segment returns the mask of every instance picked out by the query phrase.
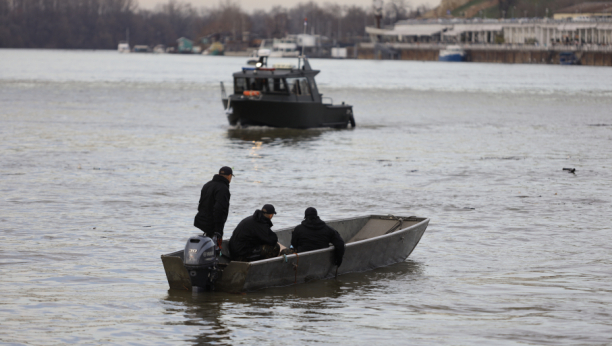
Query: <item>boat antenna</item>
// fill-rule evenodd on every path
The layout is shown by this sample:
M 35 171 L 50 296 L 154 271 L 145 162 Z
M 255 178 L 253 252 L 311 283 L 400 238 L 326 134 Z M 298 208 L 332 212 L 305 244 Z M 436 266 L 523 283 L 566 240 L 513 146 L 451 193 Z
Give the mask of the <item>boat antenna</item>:
M 304 56 L 304 44 L 307 27 L 307 17 L 305 17 L 304 20 L 304 30 L 302 39 L 301 54 L 301 59 L 298 59 L 298 71 L 300 68 L 300 63 L 302 58 L 303 60 Z

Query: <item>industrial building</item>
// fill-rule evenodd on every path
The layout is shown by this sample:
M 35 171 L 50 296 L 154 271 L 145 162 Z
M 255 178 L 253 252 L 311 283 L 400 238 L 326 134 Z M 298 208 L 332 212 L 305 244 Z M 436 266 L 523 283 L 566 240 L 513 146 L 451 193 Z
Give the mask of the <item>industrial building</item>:
M 580 45 L 584 44 L 607 45 L 612 44 L 612 18 L 598 17 L 585 20 L 522 19 L 503 20 L 481 19 L 462 20 L 458 19 L 412 20 L 398 22 L 391 28 L 379 28 L 367 27 L 366 31 L 374 43 L 431 43 L 496 44 L 548 46 L 558 44 Z

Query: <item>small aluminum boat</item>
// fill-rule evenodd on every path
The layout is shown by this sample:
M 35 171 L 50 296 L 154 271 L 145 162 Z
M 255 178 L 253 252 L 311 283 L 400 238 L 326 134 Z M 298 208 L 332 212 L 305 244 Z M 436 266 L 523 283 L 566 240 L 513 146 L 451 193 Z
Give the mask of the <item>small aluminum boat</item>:
M 235 293 L 260 289 L 275 286 L 284 286 L 332 277 L 348 273 L 365 271 L 405 261 L 419 242 L 429 223 L 429 219 L 412 216 L 408 217 L 392 216 L 371 215 L 331 221 L 326 224 L 337 230 L 346 243 L 346 249 L 342 265 L 337 268 L 333 263 L 333 247 L 252 262 L 229 261 L 228 240 L 224 240 L 222 254 L 219 263 L 222 270 L 221 276 L 215 284 L 215 290 Z M 160 256 L 171 289 L 192 290 L 192 286 L 190 276 L 183 263 L 184 251 L 182 250 Z M 287 246 L 290 242 L 292 232 L 295 226 L 276 231 L 280 243 Z

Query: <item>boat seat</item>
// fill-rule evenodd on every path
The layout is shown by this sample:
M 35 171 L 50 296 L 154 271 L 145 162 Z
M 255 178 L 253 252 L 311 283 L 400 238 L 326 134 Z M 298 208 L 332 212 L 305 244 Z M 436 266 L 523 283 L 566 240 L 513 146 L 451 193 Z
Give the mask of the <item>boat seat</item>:
M 363 240 L 368 239 L 386 234 L 396 230 L 401 223 L 399 220 L 391 219 L 373 219 L 368 220 L 368 222 L 346 243 L 350 243 Z

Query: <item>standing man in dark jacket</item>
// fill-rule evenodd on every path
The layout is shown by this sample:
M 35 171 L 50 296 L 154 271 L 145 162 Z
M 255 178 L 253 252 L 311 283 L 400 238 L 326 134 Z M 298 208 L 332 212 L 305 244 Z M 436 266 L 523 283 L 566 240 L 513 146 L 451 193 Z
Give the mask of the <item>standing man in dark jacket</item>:
M 335 265 L 340 266 L 342 262 L 345 249 L 345 243 L 336 230 L 332 228 L 319 218 L 317 210 L 312 207 L 305 209 L 305 217 L 301 224 L 295 228 L 292 234 L 291 244 L 294 250 L 300 253 L 329 247 L 330 242 L 335 248 Z
M 208 237 L 212 238 L 217 232 L 222 238 L 224 225 L 227 219 L 229 208 L 230 193 L 229 186 L 233 176 L 232 168 L 224 166 L 219 170 L 219 174 L 214 175 L 213 179 L 205 184 L 202 189 L 198 207 L 198 212 L 195 217 L 193 225 L 203 231 Z
M 273 225 L 271 221 L 272 217 L 276 214 L 274 206 L 270 204 L 265 204 L 261 210 L 256 210 L 253 215 L 242 220 L 235 229 L 229 241 L 229 248 L 232 260 L 237 261 L 249 262 L 279 256 L 280 248 L 277 235 L 270 229 Z

